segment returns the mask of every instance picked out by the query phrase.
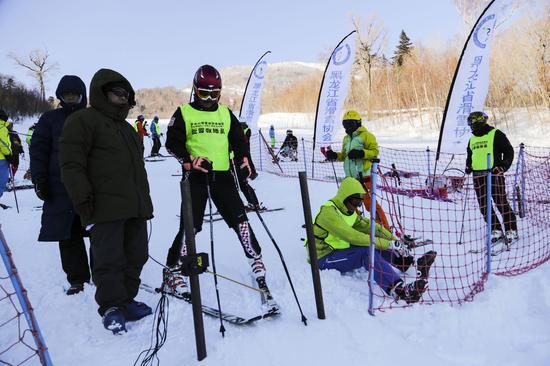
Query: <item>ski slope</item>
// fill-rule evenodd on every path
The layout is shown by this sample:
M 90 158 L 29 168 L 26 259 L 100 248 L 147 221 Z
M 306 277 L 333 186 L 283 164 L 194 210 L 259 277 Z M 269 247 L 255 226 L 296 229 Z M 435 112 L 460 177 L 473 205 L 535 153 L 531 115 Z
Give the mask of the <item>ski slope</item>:
M 368 315 L 368 287 L 363 276 L 342 276 L 334 271 L 321 272 L 327 320 L 317 320 L 310 270 L 301 238 L 305 236 L 298 179 L 262 174 L 252 184 L 266 207 L 285 207 L 283 211 L 263 214 L 264 219 L 283 252 L 309 326 L 304 326 L 276 251 L 255 215 L 249 215 L 251 224 L 262 246 L 269 287 L 283 310 L 280 317 L 247 327 L 238 327 L 227 324 L 225 339 L 219 332 L 219 320 L 204 317 L 208 357 L 199 363 L 196 358 L 191 306 L 177 299 L 169 298 L 168 340 L 158 355 L 162 365 L 318 365 L 452 365 L 550 365 L 550 265 L 546 264 L 521 276 L 506 278 L 491 275 L 483 291 L 470 302 L 460 306 L 444 304 L 420 305 Z M 55 365 L 132 365 L 141 351 L 149 348 L 154 317 L 150 316 L 136 323 L 128 323 L 129 332 L 121 336 L 114 336 L 103 328 L 94 299 L 94 286 L 86 286 L 84 293 L 69 297 L 64 294 L 65 276 L 61 268 L 57 243 L 37 243 L 41 211 L 35 208 L 40 202 L 31 190 L 18 191 L 20 214 L 14 208 L 0 211 L 0 221 Z M 179 178 L 171 175 L 180 171 L 174 158 L 163 161 L 146 163 L 156 217 L 150 221 L 150 256 L 163 263 L 179 224 Z M 213 224 L 217 269 L 219 273 L 250 284 L 248 264 L 234 233 L 222 221 Z M 260 300 L 256 293 L 220 279 L 219 286 L 223 311 L 252 316 L 259 310 Z M 337 187 L 332 183 L 308 182 L 313 211 L 334 194 Z M 150 259 L 142 272 L 142 281 L 158 287 L 161 280 L 161 267 Z M 201 287 L 204 304 L 215 306 L 214 282 L 210 274 L 202 274 Z M 206 222 L 197 237 L 197 250 L 210 252 L 209 226 Z M 155 308 L 159 296 L 141 291 L 137 298 Z M 15 207 L 12 193 L 6 193 L 0 201 Z M 1 328 L 0 349 L 7 340 L 5 328 Z M 9 309 L 1 305 L 0 320 L 6 317 Z

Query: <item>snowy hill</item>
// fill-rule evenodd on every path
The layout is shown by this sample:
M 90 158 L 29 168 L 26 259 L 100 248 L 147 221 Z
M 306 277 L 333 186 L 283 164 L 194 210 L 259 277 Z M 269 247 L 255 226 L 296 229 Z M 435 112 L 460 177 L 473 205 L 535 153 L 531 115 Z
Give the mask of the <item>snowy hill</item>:
M 226 326 L 227 334 L 223 339 L 218 331 L 219 320 L 204 317 L 208 357 L 200 363 L 196 360 L 191 306 L 170 297 L 168 338 L 159 355 L 162 365 L 274 365 L 394 365 L 398 364 L 426 366 L 546 365 L 550 364 L 550 318 L 548 314 L 550 307 L 550 267 L 548 263 L 523 275 L 507 278 L 491 275 L 483 291 L 470 302 L 460 306 L 444 304 L 422 305 L 376 313 L 375 317 L 368 315 L 368 287 L 363 276 L 343 276 L 333 271 L 321 272 L 327 320 L 317 320 L 310 272 L 301 238 L 305 236 L 298 180 L 262 174 L 252 184 L 263 202 L 270 207 L 285 207 L 284 211 L 265 213 L 263 217 L 282 250 L 305 314 L 309 320 L 307 327 L 303 325 L 277 253 L 257 218 L 250 214 L 251 223 L 262 247 L 268 272 L 268 283 L 284 313 L 278 318 L 248 327 Z M 62 292 L 66 282 L 61 268 L 57 243 L 37 243 L 41 211 L 35 208 L 40 202 L 31 190 L 17 192 L 21 213 L 17 214 L 14 208 L 0 211 L 0 222 L 32 304 L 55 365 L 132 365 L 141 351 L 149 348 L 154 316 L 130 324 L 128 333 L 116 337 L 103 329 L 94 299 L 94 286 L 87 286 L 83 294 L 69 297 Z M 163 263 L 178 226 L 179 198 L 179 178 L 171 175 L 180 171 L 176 160 L 168 160 L 146 164 L 156 216 L 150 223 L 150 256 Z M 217 271 L 221 274 L 249 284 L 248 266 L 234 233 L 222 222 L 215 222 L 214 229 Z M 257 295 L 221 279 L 219 285 L 223 310 L 245 315 L 255 314 L 260 304 Z M 313 210 L 335 194 L 335 183 L 309 182 Z M 150 259 L 142 272 L 142 281 L 157 287 L 161 280 L 161 267 Z M 200 276 L 204 304 L 215 305 L 215 296 L 212 275 L 205 274 Z M 197 237 L 198 250 L 209 252 L 209 229 L 207 223 Z M 154 307 L 160 297 L 141 291 L 137 298 Z M 7 333 L 1 327 L 0 350 L 9 342 Z M 6 193 L 1 202 L 14 207 L 13 195 Z M 9 310 L 0 302 L 0 324 L 6 317 Z M 284 128 L 279 127 L 278 133 L 284 134 Z

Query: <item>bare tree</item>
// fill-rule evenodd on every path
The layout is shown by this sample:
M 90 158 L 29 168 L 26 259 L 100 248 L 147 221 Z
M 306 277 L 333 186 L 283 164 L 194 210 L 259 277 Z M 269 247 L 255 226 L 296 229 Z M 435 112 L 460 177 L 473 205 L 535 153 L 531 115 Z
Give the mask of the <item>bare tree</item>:
M 384 27 L 374 14 L 366 22 L 365 32 L 361 32 L 362 24 L 357 18 L 352 17 L 351 21 L 358 34 L 358 38 L 359 46 L 356 59 L 356 64 L 363 68 L 367 76 L 369 95 L 372 93 L 372 70 L 374 63 L 377 58 L 382 58 L 381 50 L 384 44 L 386 33 Z
M 7 56 L 12 59 L 16 64 L 28 70 L 30 75 L 36 79 L 39 85 L 42 101 L 46 101 L 45 90 L 45 81 L 48 73 L 58 69 L 58 62 L 52 63 L 48 62 L 49 53 L 45 50 L 37 49 L 30 52 L 28 56 L 28 60 L 13 53 L 11 53 Z

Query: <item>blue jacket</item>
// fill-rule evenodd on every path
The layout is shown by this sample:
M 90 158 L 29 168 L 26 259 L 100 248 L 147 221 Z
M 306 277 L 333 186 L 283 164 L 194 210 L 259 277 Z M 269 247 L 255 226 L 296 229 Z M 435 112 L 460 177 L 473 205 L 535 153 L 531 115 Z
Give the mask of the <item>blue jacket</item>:
M 61 181 L 59 161 L 59 140 L 66 118 L 74 111 L 85 108 L 87 104 L 86 89 L 85 85 L 79 77 L 71 75 L 64 75 L 60 81 L 56 91 L 57 98 L 61 100 L 61 108 L 45 112 L 40 118 L 35 128 L 30 145 L 30 166 L 33 182 L 44 179 L 48 182 L 49 190 L 49 199 L 43 203 L 42 224 L 38 241 L 57 241 L 64 240 L 70 237 L 72 223 L 76 215 L 66 189 Z M 61 99 L 61 95 L 67 92 L 74 92 L 82 95 L 81 101 L 76 105 L 66 105 Z

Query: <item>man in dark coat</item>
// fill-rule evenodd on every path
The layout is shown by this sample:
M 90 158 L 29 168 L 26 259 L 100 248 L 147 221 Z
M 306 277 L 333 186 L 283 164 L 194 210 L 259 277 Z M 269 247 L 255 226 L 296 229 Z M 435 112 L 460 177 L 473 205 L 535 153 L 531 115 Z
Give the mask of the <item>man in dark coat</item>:
M 56 96 L 60 101 L 60 108 L 45 112 L 36 124 L 29 148 L 30 154 L 30 167 L 37 196 L 44 201 L 42 215 L 42 224 L 38 241 L 58 241 L 60 250 L 62 267 L 71 286 L 67 291 L 67 295 L 75 294 L 83 290 L 84 283 L 90 282 L 90 273 L 84 238 L 85 232 L 81 224 L 80 218 L 75 212 L 65 187 L 61 181 L 59 162 L 59 140 L 66 118 L 74 112 L 87 106 L 86 86 L 78 76 L 70 75 L 64 75 L 60 81 L 56 91 Z
M 502 225 L 496 214 L 494 208 L 491 212 L 491 222 L 492 226 L 491 241 L 501 244 L 492 247 L 495 252 L 502 249 L 502 245 L 509 246 L 512 241 L 518 239 L 517 224 L 516 217 L 507 199 L 504 174 L 512 165 L 514 157 L 514 150 L 505 134 L 501 131 L 487 124 L 488 115 L 481 111 L 477 111 L 470 113 L 468 120 L 472 133 L 467 149 L 467 156 L 465 172 L 468 174 L 473 173 L 473 179 L 474 189 L 478 200 L 480 211 L 488 223 L 487 194 L 487 172 L 492 171 L 491 181 L 492 185 L 491 196 L 504 221 L 505 235 L 502 231 Z M 489 167 L 487 163 L 487 154 L 491 154 L 491 161 Z
M 148 249 L 146 221 L 154 216 L 146 171 L 142 157 L 143 147 L 141 139 L 130 124 L 125 121 L 130 109 L 135 105 L 135 92 L 127 79 L 117 72 L 107 69 L 100 69 L 93 77 L 90 87 L 90 107 L 72 114 L 67 120 L 60 139 L 60 154 L 61 176 L 76 210 L 90 233 L 92 255 L 94 260 L 92 271 L 93 280 L 97 287 L 95 296 L 105 328 L 117 333 L 126 330 L 124 322 L 139 319 L 152 313 L 150 307 L 134 300 L 139 288 L 141 271 L 148 258 Z

